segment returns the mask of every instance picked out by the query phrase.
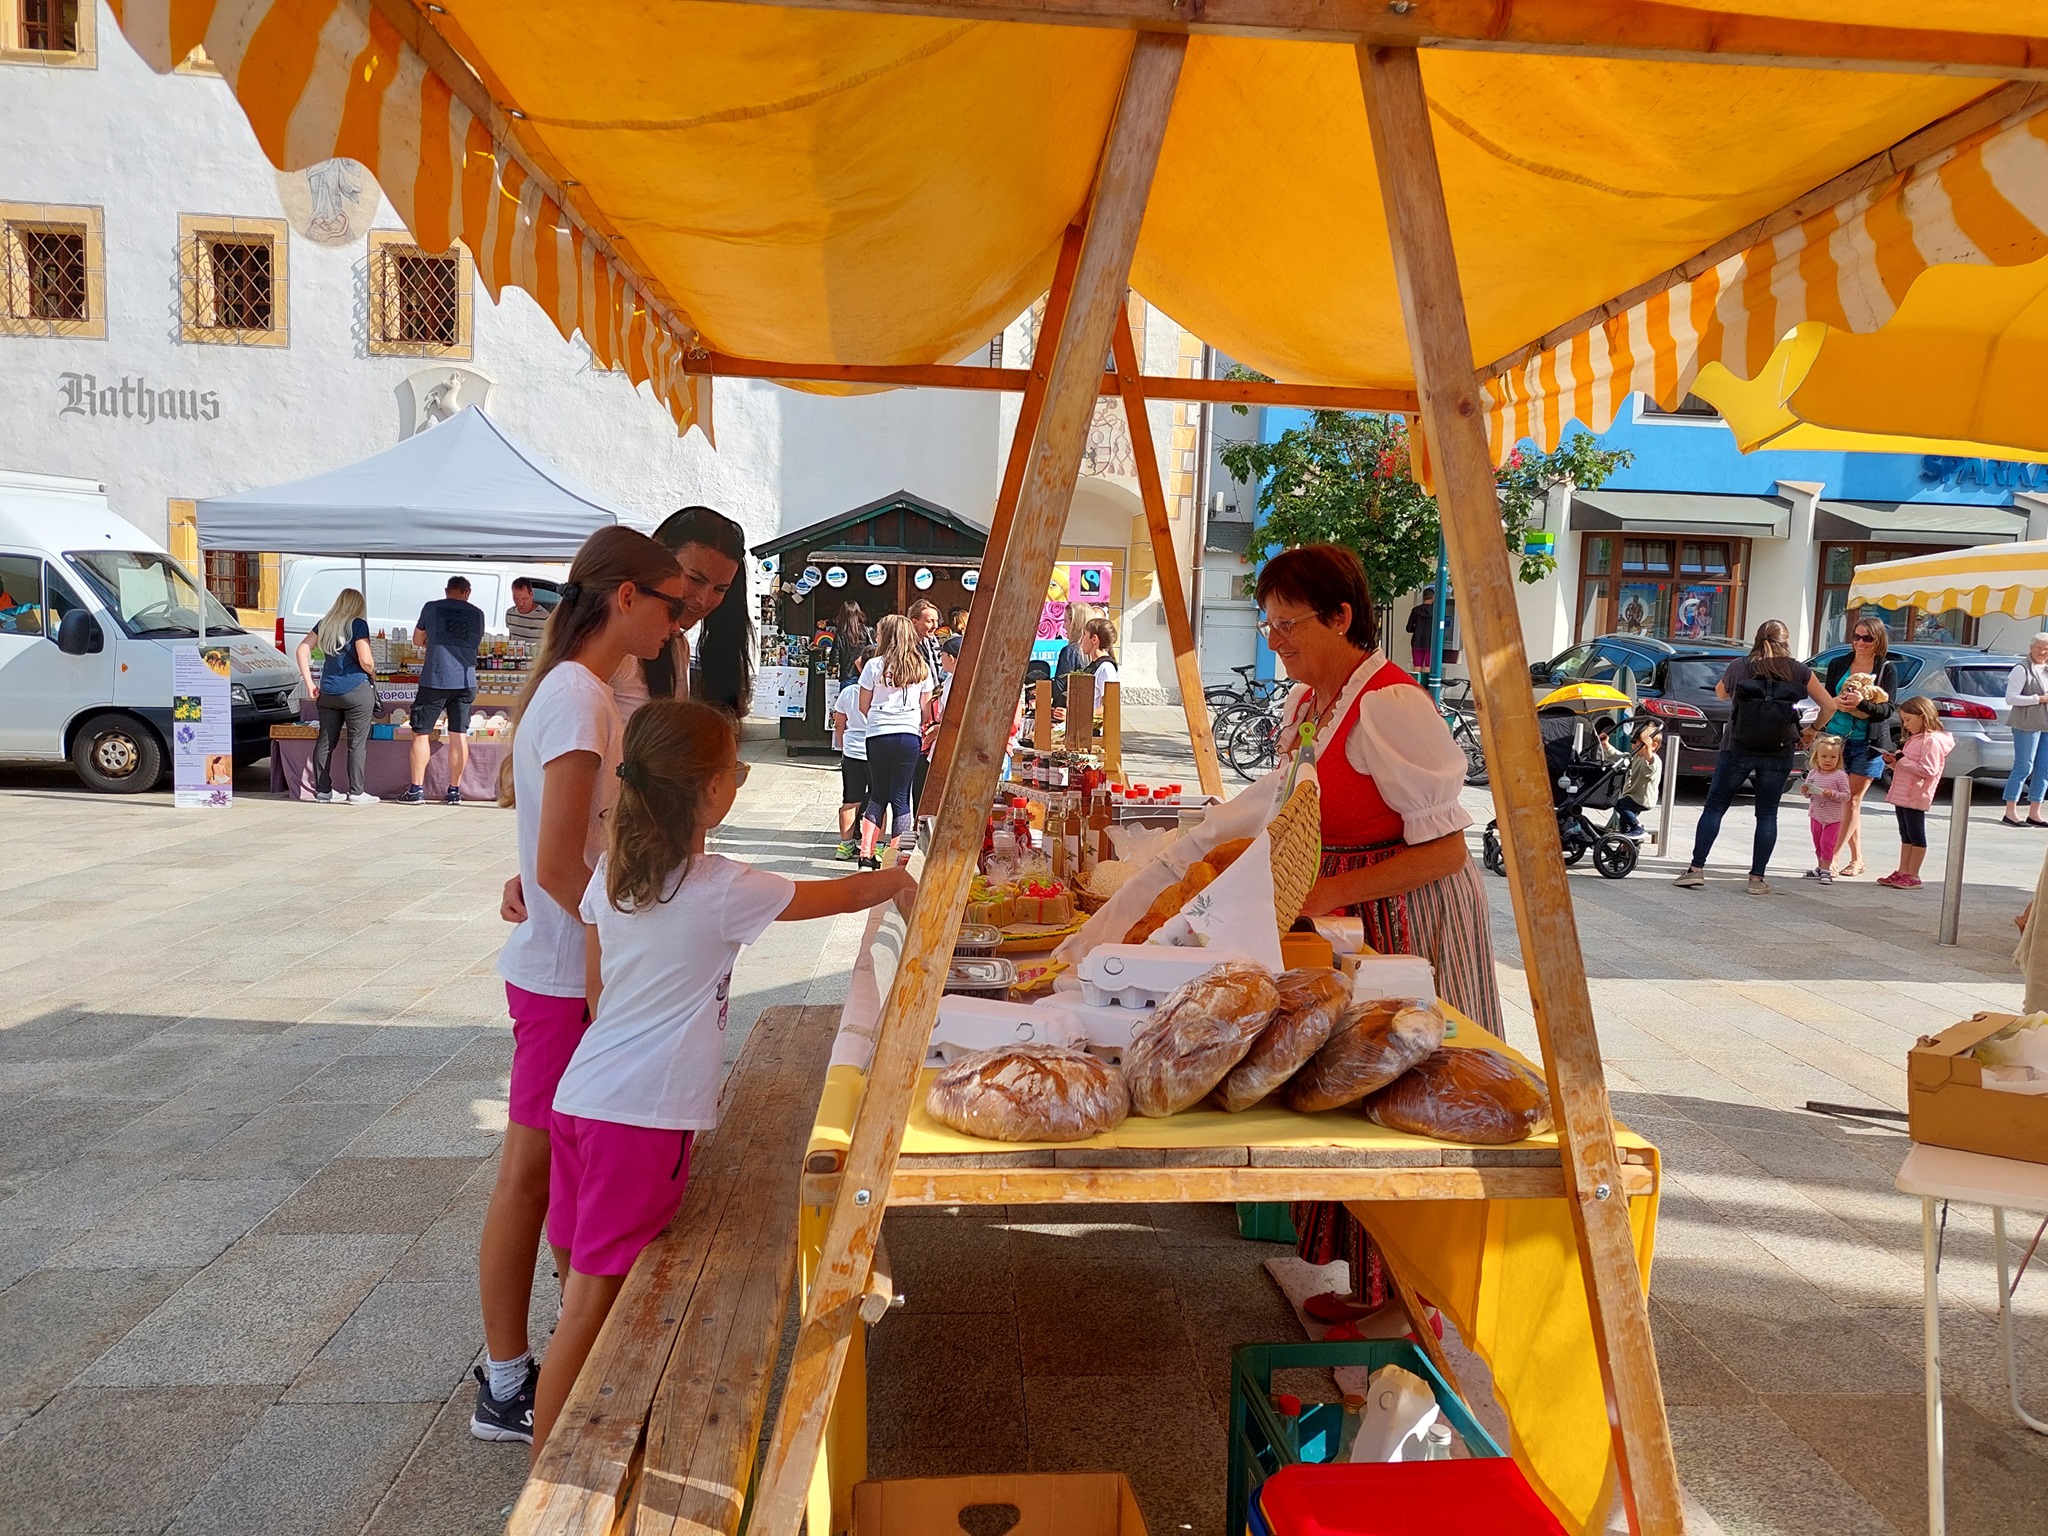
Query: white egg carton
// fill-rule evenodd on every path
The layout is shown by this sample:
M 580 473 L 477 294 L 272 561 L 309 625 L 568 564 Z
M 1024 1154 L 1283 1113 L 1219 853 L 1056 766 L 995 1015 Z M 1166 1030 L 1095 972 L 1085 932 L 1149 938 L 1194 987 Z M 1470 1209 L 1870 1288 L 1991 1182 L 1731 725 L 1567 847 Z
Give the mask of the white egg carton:
M 1023 1004 L 971 996 L 943 995 L 928 1047 L 925 1066 L 945 1066 L 974 1051 L 1019 1044 L 1046 1044 L 1082 1048 L 1088 1044 L 1086 1033 L 1064 1004 Z
M 1114 1005 L 1091 1005 L 1069 999 L 1061 1004 L 1083 1035 L 1086 1048 L 1099 1057 L 1113 1064 L 1120 1064 L 1134 1034 L 1154 1016 L 1154 1010 Z
M 1076 972 L 1083 1002 L 1091 1006 L 1149 1010 L 1179 986 L 1227 961 L 1247 959 L 1240 954 L 1209 948 L 1188 948 L 1158 944 L 1106 944 L 1097 946 L 1081 962 Z
M 1352 978 L 1352 998 L 1354 1002 L 1367 1002 L 1385 999 L 1411 1000 L 1427 1004 L 1437 997 L 1433 964 L 1419 956 L 1359 954 L 1343 956 L 1340 965 Z

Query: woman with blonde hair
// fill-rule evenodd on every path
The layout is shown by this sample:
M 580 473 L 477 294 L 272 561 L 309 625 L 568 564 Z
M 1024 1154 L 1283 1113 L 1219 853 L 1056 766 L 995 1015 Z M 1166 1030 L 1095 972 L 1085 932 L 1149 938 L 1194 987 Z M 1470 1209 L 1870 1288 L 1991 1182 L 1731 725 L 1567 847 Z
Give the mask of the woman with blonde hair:
M 676 556 L 644 533 L 617 525 L 597 531 L 580 548 L 546 627 L 536 666 L 515 704 L 513 733 L 500 778 L 500 802 L 515 809 L 520 872 L 506 892 L 507 913 L 517 924 L 498 957 L 514 1033 L 508 1127 L 481 1239 L 478 1273 L 487 1352 L 470 1432 L 480 1439 L 530 1441 L 533 1397 L 537 1376 L 526 1328 L 538 1245 L 548 1202 L 553 1096 L 587 1024 L 585 927 L 577 913 L 601 848 L 600 819 L 617 793 L 622 727 L 610 684 L 627 656 L 654 660 L 668 649 L 689 606 Z M 557 1252 L 557 1272 L 567 1275 L 567 1261 Z
M 298 645 L 295 657 L 305 693 L 316 701 L 318 728 L 313 760 L 314 800 L 325 803 L 374 804 L 377 798 L 365 791 L 364 777 L 368 742 L 376 708 L 375 670 L 363 593 L 352 587 L 343 589 L 312 631 Z M 348 739 L 348 794 L 337 797 L 332 787 L 332 755 L 345 728 Z M 316 641 L 324 655 L 319 676 L 316 681 L 310 666 L 311 651 Z
M 936 681 L 912 619 L 892 613 L 881 620 L 877 633 L 877 654 L 863 667 L 859 679 L 861 711 L 867 722 L 865 746 L 869 768 L 869 788 L 861 826 L 859 866 L 866 869 L 880 868 L 875 851 L 885 814 L 892 815 L 892 844 L 911 825 L 913 788 L 925 727 L 935 719 Z

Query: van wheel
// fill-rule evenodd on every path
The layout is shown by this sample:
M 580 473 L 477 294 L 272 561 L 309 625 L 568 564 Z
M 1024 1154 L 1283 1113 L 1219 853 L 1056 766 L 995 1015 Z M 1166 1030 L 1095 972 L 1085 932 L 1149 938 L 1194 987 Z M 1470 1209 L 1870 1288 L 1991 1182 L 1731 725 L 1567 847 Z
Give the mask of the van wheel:
M 161 775 L 163 763 L 162 747 L 149 727 L 131 716 L 109 713 L 92 717 L 81 725 L 73 740 L 70 756 L 74 769 L 89 788 L 97 792 L 124 794 L 145 792 L 155 787 Z

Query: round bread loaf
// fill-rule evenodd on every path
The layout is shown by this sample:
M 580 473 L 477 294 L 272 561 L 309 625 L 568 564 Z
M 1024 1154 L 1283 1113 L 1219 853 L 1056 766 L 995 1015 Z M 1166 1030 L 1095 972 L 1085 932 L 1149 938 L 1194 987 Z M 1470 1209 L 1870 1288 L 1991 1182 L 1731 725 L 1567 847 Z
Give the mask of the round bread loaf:
M 1131 1099 L 1119 1068 L 1084 1051 L 1056 1045 L 1026 1044 L 998 1047 L 970 1054 L 940 1070 L 927 1095 L 927 1110 L 936 1121 L 966 1135 L 1007 1142 L 1064 1142 L 1081 1140 L 1115 1127 L 1127 1117 Z
M 1245 1056 L 1280 1005 L 1274 977 L 1262 967 L 1245 961 L 1227 961 L 1173 990 L 1137 1030 L 1122 1060 L 1134 1110 L 1143 1116 L 1164 1117 L 1189 1107 L 1211 1092 Z
M 1235 1113 L 1250 1107 L 1277 1090 L 1324 1045 L 1350 1002 L 1350 981 L 1342 972 L 1324 967 L 1289 970 L 1278 979 L 1279 1008 L 1242 1061 L 1230 1071 L 1216 1092 L 1219 1106 Z
M 1346 1013 L 1320 1049 L 1286 1086 L 1286 1104 L 1297 1111 L 1315 1112 L 1353 1103 L 1390 1083 L 1442 1045 L 1447 1021 L 1436 1009 L 1398 1001 L 1376 1001 Z
M 1552 1128 L 1547 1086 L 1537 1074 L 1505 1054 L 1482 1048 L 1441 1048 L 1366 1101 L 1365 1114 L 1387 1128 L 1438 1139 L 1484 1145 L 1510 1144 Z

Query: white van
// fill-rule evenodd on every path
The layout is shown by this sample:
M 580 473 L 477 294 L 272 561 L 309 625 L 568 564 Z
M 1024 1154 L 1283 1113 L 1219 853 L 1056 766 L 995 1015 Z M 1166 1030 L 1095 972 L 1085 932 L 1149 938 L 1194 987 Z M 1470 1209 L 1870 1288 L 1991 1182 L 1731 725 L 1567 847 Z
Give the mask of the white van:
M 373 635 L 389 631 L 409 637 L 425 604 L 445 597 L 448 579 L 459 574 L 473 583 L 469 601 L 484 612 L 488 633 L 505 635 L 505 611 L 512 606 L 511 583 L 521 575 L 532 581 L 536 603 L 548 610 L 557 602 L 557 587 L 567 579 L 567 564 L 556 562 L 509 563 L 462 560 L 357 560 L 337 556 L 283 556 L 274 644 L 288 657 L 317 624 L 342 589 L 354 586 L 364 591 L 367 621 Z
M 0 761 L 70 762 L 89 787 L 114 794 L 146 791 L 158 783 L 169 763 L 173 647 L 198 637 L 200 588 L 163 548 L 110 510 L 101 483 L 85 480 L 0 470 Z M 235 764 L 240 768 L 268 755 L 270 726 L 295 719 L 298 680 L 292 663 L 263 637 L 244 630 L 231 613 L 210 595 L 204 597 L 206 637 L 222 637 L 230 650 Z

